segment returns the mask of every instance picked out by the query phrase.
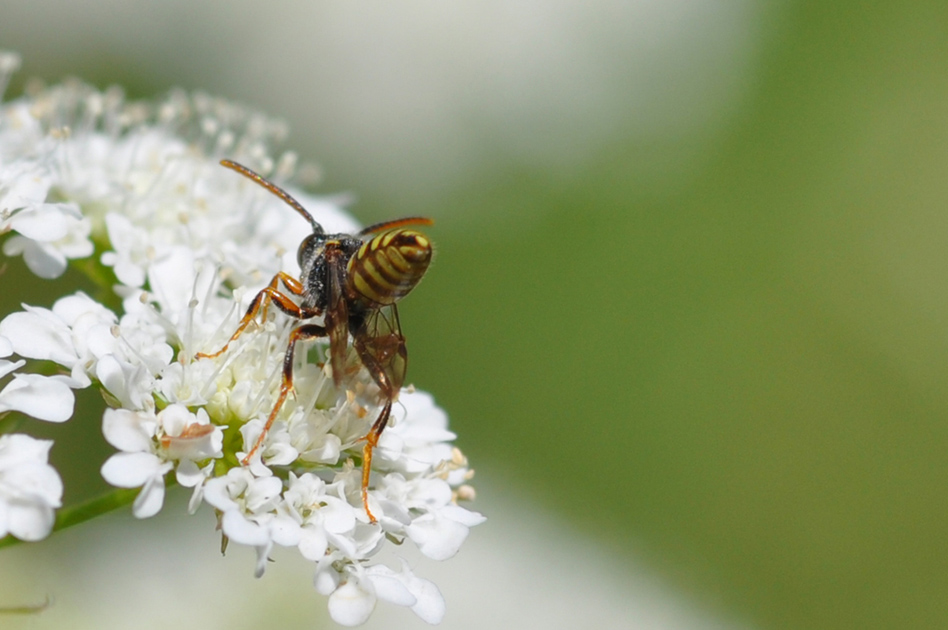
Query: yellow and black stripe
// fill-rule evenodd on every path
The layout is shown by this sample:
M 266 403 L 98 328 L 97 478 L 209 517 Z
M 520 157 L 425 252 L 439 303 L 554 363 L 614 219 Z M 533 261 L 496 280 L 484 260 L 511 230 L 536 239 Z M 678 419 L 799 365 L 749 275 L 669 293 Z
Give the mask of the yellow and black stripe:
M 382 233 L 363 243 L 359 250 L 349 260 L 347 270 L 350 289 L 370 303 L 380 305 L 391 305 L 409 293 L 420 281 L 427 269 L 432 257 L 432 246 L 430 240 L 423 234 L 414 230 L 400 229 Z

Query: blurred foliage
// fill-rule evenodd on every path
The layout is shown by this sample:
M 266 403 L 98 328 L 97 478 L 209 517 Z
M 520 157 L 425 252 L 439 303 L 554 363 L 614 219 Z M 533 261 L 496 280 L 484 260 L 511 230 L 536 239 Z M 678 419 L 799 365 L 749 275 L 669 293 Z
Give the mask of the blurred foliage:
M 750 94 L 724 135 L 712 144 L 673 190 L 658 192 L 641 177 L 659 160 L 685 159 L 619 134 L 568 177 L 502 156 L 491 168 L 446 191 L 440 203 L 454 210 L 431 231 L 440 249 L 424 285 L 404 304 L 402 319 L 412 355 L 411 380 L 437 395 L 480 475 L 496 489 L 513 482 L 630 561 L 645 551 L 650 562 L 685 588 L 762 628 L 940 628 L 948 625 L 948 466 L 948 353 L 948 72 L 948 4 L 915 2 L 902 4 L 789 3 L 770 27 Z M 320 157 L 334 183 L 359 192 L 361 219 L 440 213 L 439 208 L 402 206 L 356 171 L 339 170 L 326 154 Z M 3 308 L 21 301 L 48 305 L 58 289 L 24 280 L 15 262 L 4 281 Z M 76 436 L 79 457 L 100 463 L 102 453 Z
M 566 182 L 510 163 L 507 181 L 475 183 L 444 200 L 468 212 L 527 213 L 533 204 L 547 209 L 538 223 L 513 231 L 502 222 L 486 236 L 436 232 L 441 252 L 430 277 L 405 308 L 416 382 L 437 393 L 475 464 L 491 478 L 508 475 L 591 535 L 606 537 L 618 554 L 646 550 L 653 563 L 765 628 L 944 627 L 948 622 L 948 507 L 946 351 L 948 252 L 948 74 L 948 7 L 845 7 L 813 4 L 787 13 L 775 33 L 745 110 L 701 170 L 672 195 L 655 200 L 634 175 L 651 159 L 630 141 L 609 147 Z

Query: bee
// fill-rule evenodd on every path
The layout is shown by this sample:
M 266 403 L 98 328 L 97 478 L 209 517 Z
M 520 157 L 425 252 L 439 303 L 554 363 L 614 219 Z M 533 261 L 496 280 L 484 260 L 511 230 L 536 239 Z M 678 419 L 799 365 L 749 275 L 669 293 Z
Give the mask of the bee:
M 284 358 L 279 395 L 259 437 L 241 463 L 246 466 L 259 449 L 293 386 L 293 367 L 296 344 L 305 340 L 328 338 L 332 374 L 337 390 L 344 385 L 344 379 L 359 368 L 348 365 L 350 335 L 355 355 L 368 372 L 377 387 L 381 410 L 364 439 L 361 496 L 363 505 L 371 522 L 377 522 L 368 505 L 368 489 L 373 451 L 390 418 L 392 407 L 405 380 L 407 365 L 407 350 L 398 315 L 397 303 L 419 283 L 428 268 L 433 252 L 431 241 L 423 234 L 405 226 L 433 224 L 429 218 L 411 217 L 374 224 L 354 234 L 328 234 L 303 206 L 281 188 L 250 169 L 230 160 L 222 160 L 221 164 L 247 177 L 279 197 L 308 221 L 313 230 L 300 244 L 297 257 L 301 272 L 298 280 L 281 270 L 254 298 L 230 339 L 215 353 L 197 353 L 196 358 L 211 358 L 222 355 L 263 310 L 263 320 L 270 304 L 302 323 L 292 330 Z M 323 324 L 308 321 L 323 316 Z

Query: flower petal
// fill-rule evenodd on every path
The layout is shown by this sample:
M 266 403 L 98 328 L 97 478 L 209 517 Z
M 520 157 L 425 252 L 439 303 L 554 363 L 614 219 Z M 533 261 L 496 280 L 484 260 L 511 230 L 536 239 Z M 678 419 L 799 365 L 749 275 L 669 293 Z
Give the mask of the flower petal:
M 446 604 L 443 596 L 435 584 L 431 581 L 411 576 L 408 587 L 417 600 L 411 608 L 419 618 L 430 624 L 435 625 L 441 623 L 446 611 Z
M 269 534 L 265 528 L 249 520 L 237 509 L 233 509 L 225 512 L 222 518 L 222 531 L 231 539 L 235 542 L 251 546 L 259 546 L 267 544 L 270 539 Z
M 54 510 L 49 505 L 42 503 L 23 503 L 16 502 L 8 504 L 7 527 L 12 535 L 24 541 L 36 541 L 46 538 L 51 531 L 54 521 Z
M 0 359 L 0 378 L 4 377 L 25 365 L 26 361 L 25 360 L 21 360 L 13 362 L 11 361 Z
M 5 241 L 2 248 L 3 253 L 8 256 L 22 255 L 27 266 L 35 275 L 45 279 L 53 279 L 59 277 L 66 270 L 66 257 L 55 248 L 43 243 L 15 235 Z
M 165 492 L 165 485 L 163 475 L 155 475 L 148 479 L 133 504 L 132 510 L 135 517 L 141 519 L 148 518 L 158 513 L 163 505 L 163 500 Z
M 325 533 L 322 528 L 307 526 L 302 529 L 302 533 L 299 545 L 299 549 L 302 556 L 308 560 L 313 561 L 318 561 L 326 552 L 328 542 Z
M 6 338 L 13 346 L 13 351 L 23 357 L 51 361 L 69 368 L 77 361 L 77 356 L 69 328 L 49 310 L 30 307 L 26 312 L 17 312 L 9 315 L 0 322 L 0 335 Z
M 182 460 L 179 464 L 176 470 L 176 479 L 179 485 L 183 487 L 193 487 L 204 481 L 205 475 L 193 460 Z
M 170 469 L 171 464 L 162 462 L 158 457 L 150 453 L 135 452 L 137 453 L 118 453 L 111 456 L 103 465 L 100 471 L 104 479 L 111 485 L 122 488 L 132 488 L 142 486 L 150 479 L 156 475 L 160 475 Z
M 60 378 L 34 374 L 16 374 L 13 379 L 0 393 L 0 411 L 14 410 L 44 421 L 59 423 L 68 420 L 72 415 L 75 402 L 75 397 L 71 389 Z
M 9 470 L 26 462 L 38 461 L 45 464 L 48 460 L 48 454 L 53 444 L 53 440 L 40 440 L 27 435 L 19 434 L 7 434 L 0 437 L 0 472 Z
M 107 409 L 104 414 L 102 430 L 105 438 L 111 445 L 122 451 L 131 452 L 150 452 L 153 444 L 156 422 L 153 417 L 145 413 L 122 409 Z
M 427 514 L 416 519 L 406 529 L 407 534 L 425 556 L 437 560 L 445 560 L 455 555 L 469 533 L 469 528 L 450 519 L 431 514 Z
M 80 291 L 74 294 L 63 297 L 57 300 L 52 307 L 52 312 L 68 326 L 74 326 L 81 316 L 88 315 L 93 315 L 95 319 L 104 323 L 115 323 L 117 319 L 114 313 L 84 293 Z
M 0 196 L 0 211 L 9 211 L 27 207 L 42 203 L 45 199 L 51 184 L 50 177 L 38 174 L 35 170 L 31 172 L 27 169 L 18 169 L 14 167 L 7 169 L 4 173 L 10 183 L 4 192 Z
M 366 570 L 366 575 L 371 581 L 378 599 L 402 606 L 413 606 L 417 600 L 398 576 L 388 567 L 384 565 L 375 565 Z
M 44 538 L 50 533 L 54 518 L 54 509 L 60 507 L 63 489 L 62 481 L 57 471 L 48 464 L 48 453 L 53 441 L 35 439 L 29 436 L 20 434 L 9 434 L 0 437 L 0 508 L 0 537 L 9 533 L 20 539 L 32 541 Z
M 57 241 L 64 238 L 68 234 L 71 221 L 82 215 L 74 204 L 58 204 L 53 203 L 38 205 L 15 214 L 10 222 L 11 228 L 27 238 L 35 241 L 46 242 Z
M 57 471 L 45 461 L 47 455 L 43 454 L 41 459 L 23 460 L 14 468 L 3 473 L 3 483 L 6 495 L 16 496 L 20 502 L 41 503 L 54 507 L 60 507 L 63 490 L 62 481 Z
M 357 626 L 365 623 L 375 608 L 376 596 L 358 585 L 353 579 L 339 586 L 330 596 L 328 603 L 328 609 L 331 617 L 335 622 L 345 626 Z

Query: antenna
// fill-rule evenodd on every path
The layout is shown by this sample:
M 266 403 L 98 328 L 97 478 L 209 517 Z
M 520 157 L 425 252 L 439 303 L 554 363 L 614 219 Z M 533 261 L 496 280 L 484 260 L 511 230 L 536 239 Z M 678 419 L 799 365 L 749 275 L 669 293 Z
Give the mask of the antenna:
M 323 234 L 323 227 L 311 216 L 305 208 L 283 189 L 252 170 L 240 164 L 230 160 L 223 159 L 220 164 L 241 174 L 257 183 L 279 197 L 303 216 L 312 226 L 315 233 Z

